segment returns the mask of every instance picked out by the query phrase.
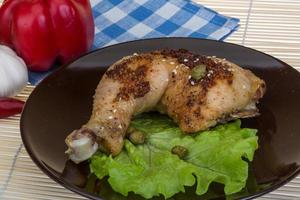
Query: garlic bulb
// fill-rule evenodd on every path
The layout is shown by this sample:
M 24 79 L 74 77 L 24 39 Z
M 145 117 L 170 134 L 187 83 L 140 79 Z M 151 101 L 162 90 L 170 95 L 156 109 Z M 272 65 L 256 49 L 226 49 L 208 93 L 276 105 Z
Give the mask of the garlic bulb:
M 26 65 L 24 61 L 19 57 L 16 54 L 13 50 L 6 46 L 0 45 L 0 97 L 6 97 L 15 95 L 23 89 L 26 85 L 28 81 L 28 74 Z

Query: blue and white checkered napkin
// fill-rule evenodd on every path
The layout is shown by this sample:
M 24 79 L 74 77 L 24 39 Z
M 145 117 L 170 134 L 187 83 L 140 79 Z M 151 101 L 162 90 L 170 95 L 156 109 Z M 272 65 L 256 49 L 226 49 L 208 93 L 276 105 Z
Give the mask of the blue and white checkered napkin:
M 98 48 L 122 42 L 146 38 L 169 37 L 175 36 L 184 37 L 189 37 L 204 38 L 218 40 L 223 40 L 238 28 L 239 19 L 224 16 L 212 10 L 188 0 L 101 0 L 91 0 L 95 22 L 95 39 L 93 49 Z M 50 72 L 46 73 L 29 73 L 30 83 L 35 84 Z

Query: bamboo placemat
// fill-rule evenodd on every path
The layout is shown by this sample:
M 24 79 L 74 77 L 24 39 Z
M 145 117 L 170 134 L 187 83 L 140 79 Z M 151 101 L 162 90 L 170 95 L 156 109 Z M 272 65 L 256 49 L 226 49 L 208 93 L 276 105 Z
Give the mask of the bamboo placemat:
M 283 60 L 300 71 L 300 0 L 203 0 L 198 0 L 198 2 L 227 15 L 236 17 L 241 19 L 241 28 L 231 36 L 227 41 L 247 46 L 263 51 Z M 86 199 L 64 188 L 53 181 L 40 171 L 30 158 L 25 150 L 20 137 L 19 124 L 20 115 L 0 120 L 0 199 L 7 200 L 32 200 L 50 200 L 55 199 L 59 200 Z M 289 200 L 295 200 L 300 199 L 300 176 L 284 186 L 275 191 L 260 198 L 262 200 L 272 199 Z M 16 97 L 25 101 L 34 87 L 29 86 L 24 89 L 24 91 Z

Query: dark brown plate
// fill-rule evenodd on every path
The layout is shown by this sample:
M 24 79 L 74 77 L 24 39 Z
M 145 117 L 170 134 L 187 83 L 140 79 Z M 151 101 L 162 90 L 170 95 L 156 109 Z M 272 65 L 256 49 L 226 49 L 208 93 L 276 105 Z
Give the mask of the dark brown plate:
M 39 84 L 30 96 L 27 102 L 21 118 L 21 132 L 23 141 L 28 152 L 35 163 L 50 177 L 65 187 L 84 196 L 94 199 L 114 200 L 119 199 L 144 199 L 138 196 L 131 194 L 126 198 L 113 191 L 105 181 L 99 182 L 92 177 L 87 180 L 88 168 L 86 163 L 79 165 L 68 162 L 65 153 L 66 147 L 64 140 L 68 133 L 78 128 L 87 121 L 91 112 L 94 91 L 102 75 L 110 64 L 123 57 L 131 54 L 165 48 L 184 48 L 200 54 L 217 56 L 232 61 L 243 67 L 250 69 L 256 74 L 265 80 L 267 84 L 267 93 L 259 105 L 261 113 L 259 117 L 242 121 L 243 126 L 257 128 L 259 137 L 259 149 L 255 154 L 254 162 L 250 165 L 248 184 L 245 189 L 239 193 L 232 196 L 232 199 L 248 199 L 262 195 L 279 187 L 287 182 L 297 175 L 300 170 L 299 166 L 300 160 L 300 75 L 297 71 L 280 60 L 255 50 L 232 44 L 208 40 L 181 38 L 164 38 L 158 39 L 142 40 L 115 45 L 98 50 L 86 55 L 58 70 Z M 194 194 L 194 188 L 187 188 L 187 192 L 173 196 L 175 200 L 186 199 L 225 199 L 221 185 L 214 184 L 210 188 L 208 193 L 200 197 Z

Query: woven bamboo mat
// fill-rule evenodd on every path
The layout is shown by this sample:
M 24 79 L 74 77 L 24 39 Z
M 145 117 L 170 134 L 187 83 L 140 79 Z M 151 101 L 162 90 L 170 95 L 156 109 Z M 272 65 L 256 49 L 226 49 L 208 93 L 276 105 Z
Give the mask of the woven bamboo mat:
M 239 30 L 230 37 L 227 41 L 247 46 L 263 51 L 283 60 L 300 71 L 300 0 L 203 0 L 198 0 L 199 3 L 206 5 L 224 14 L 237 17 L 241 19 L 241 26 Z M 19 124 L 20 115 L 0 120 L 0 199 L 7 200 L 32 200 L 50 200 L 55 199 L 59 200 L 86 199 L 62 187 L 49 178 L 39 170 L 32 161 L 25 150 L 20 137 Z M 272 199 L 277 200 L 300 200 L 300 176 L 284 186 L 275 191 L 260 198 L 262 200 Z M 16 97 L 25 101 L 35 87 L 29 86 L 28 85 L 24 91 Z

